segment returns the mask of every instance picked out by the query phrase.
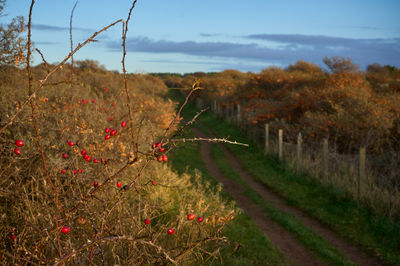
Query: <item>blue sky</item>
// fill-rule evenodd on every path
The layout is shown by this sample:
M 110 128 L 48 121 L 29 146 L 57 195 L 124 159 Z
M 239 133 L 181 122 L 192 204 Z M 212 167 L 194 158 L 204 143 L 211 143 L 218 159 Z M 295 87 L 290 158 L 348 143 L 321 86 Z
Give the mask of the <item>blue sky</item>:
M 283 67 L 302 59 L 323 66 L 322 59 L 326 56 L 340 56 L 349 57 L 363 68 L 370 63 L 390 64 L 400 68 L 400 0 L 337 0 L 333 1 L 321 0 L 200 0 L 138 0 L 129 27 L 127 42 L 127 71 L 132 72 L 169 72 L 220 71 L 226 69 L 235 69 L 255 72 L 272 65 Z M 75 0 L 37 0 L 33 12 L 33 40 L 49 62 L 61 61 L 69 52 L 69 17 Z M 126 18 L 132 2 L 127 0 L 79 0 L 74 14 L 73 25 L 74 44 L 83 42 L 94 32 L 121 18 Z M 101 35 L 96 43 L 92 43 L 78 52 L 75 58 L 79 60 L 88 59 L 97 60 L 108 69 L 121 71 L 121 37 L 122 25 L 120 24 Z M 5 23 L 15 16 L 20 15 L 27 17 L 30 0 L 8 0 L 5 12 L 8 16 L 0 18 L 1 23 Z M 40 56 L 35 54 L 35 64 L 40 62 Z

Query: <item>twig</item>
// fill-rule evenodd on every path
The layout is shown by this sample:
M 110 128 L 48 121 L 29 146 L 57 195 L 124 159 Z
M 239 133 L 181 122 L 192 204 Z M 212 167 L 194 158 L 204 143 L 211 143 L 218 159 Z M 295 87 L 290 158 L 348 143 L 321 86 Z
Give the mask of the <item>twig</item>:
M 205 242 L 217 240 L 224 240 L 227 238 L 223 237 L 208 237 L 201 240 L 195 242 L 185 250 L 183 251 L 175 258 L 176 260 L 177 261 L 187 253 L 195 248 L 201 244 Z
M 44 56 L 41 51 L 37 48 L 34 49 L 39 53 L 40 57 L 41 55 L 42 60 L 44 63 L 45 64 L 47 73 L 51 72 L 50 71 L 49 69 L 49 65 L 48 63 L 45 59 Z
M 123 32 L 122 36 L 123 42 L 123 51 L 122 64 L 123 68 L 124 86 L 125 91 L 127 100 L 127 104 L 129 115 L 129 124 L 131 135 L 131 137 L 133 148 L 134 153 L 137 158 L 137 149 L 134 137 L 133 124 L 133 119 L 131 107 L 130 98 L 128 90 L 127 77 L 125 64 L 126 50 L 126 37 L 128 29 L 128 24 L 133 10 L 137 1 L 138 0 L 134 0 L 129 12 L 126 22 L 123 22 Z
M 71 12 L 70 19 L 70 26 L 69 30 L 70 36 L 70 52 L 72 53 L 73 49 L 73 44 L 72 27 L 73 15 L 76 7 L 78 3 L 78 0 L 75 3 Z M 73 55 L 71 55 L 71 62 L 70 79 L 70 89 L 72 86 L 74 67 L 74 59 Z
M 190 125 L 194 123 L 200 115 L 209 109 L 208 107 L 196 113 L 196 115 L 188 122 L 177 131 L 171 138 L 172 139 L 177 136 L 181 135 L 185 128 Z
M 35 103 L 32 101 L 30 101 L 31 109 L 31 116 L 33 124 L 35 129 L 36 139 L 39 151 L 41 155 L 43 166 L 47 179 L 51 185 L 52 189 L 55 199 L 54 199 L 57 207 L 56 210 L 56 214 L 54 218 L 56 223 L 56 227 L 59 228 L 58 218 L 60 215 L 60 211 L 64 211 L 61 203 L 59 199 L 59 195 L 57 189 L 54 184 L 51 178 L 48 170 L 45 156 L 43 148 L 41 144 L 41 137 L 39 132 L 39 128 L 35 114 Z M 36 0 L 32 0 L 30 5 L 28 27 L 28 40 L 27 63 L 28 85 L 28 95 L 32 95 L 32 81 L 33 79 L 30 65 L 31 51 L 31 32 L 32 12 L 35 1 Z M 59 236 L 59 232 L 57 232 L 58 253 L 61 258 L 62 255 L 62 251 Z
M 143 238 L 148 238 L 148 236 L 143 236 L 139 238 L 128 236 L 109 236 L 93 241 L 88 241 L 87 243 L 83 244 L 75 250 L 66 255 L 57 261 L 53 264 L 54 266 L 59 265 L 66 262 L 66 261 L 80 252 L 86 249 L 95 244 L 97 245 L 98 243 L 103 242 L 110 242 L 120 240 L 124 240 L 136 242 L 141 242 L 146 243 L 147 241 L 140 240 Z M 162 250 L 161 246 L 159 248 Z M 159 247 L 157 246 L 153 244 L 154 246 Z M 172 260 L 171 262 L 174 260 L 170 259 Z
M 171 129 L 175 123 L 175 122 L 180 115 L 183 108 L 187 103 L 190 97 L 193 93 L 195 91 L 199 90 L 200 88 L 200 86 L 199 81 L 195 81 L 192 86 L 192 88 L 189 92 L 185 99 L 184 103 L 181 106 L 174 118 L 171 122 L 167 128 L 164 132 L 161 142 L 163 142 L 166 137 L 168 133 Z
M 4 251 L 4 255 L 10 256 L 11 257 L 17 260 L 21 260 L 25 262 L 29 263 L 33 265 L 41 265 L 37 263 L 36 263 L 20 257 L 17 257 L 10 253 L 6 251 Z
M 157 249 L 158 251 L 158 252 L 162 253 L 165 257 L 167 259 L 172 263 L 175 265 L 178 265 L 177 261 L 171 258 L 167 252 L 163 250 L 160 246 L 156 245 L 153 243 L 149 241 L 140 240 L 136 241 L 153 247 Z
M 198 141 L 215 142 L 215 143 L 222 142 L 237 145 L 245 146 L 247 147 L 250 145 L 243 143 L 242 143 L 235 141 L 231 141 L 224 138 L 204 138 L 194 137 L 196 138 L 191 138 L 185 139 L 187 138 L 177 139 L 170 139 L 169 142 L 193 142 Z
M 37 232 L 44 238 L 48 237 L 51 243 L 55 249 L 55 250 L 59 250 L 58 249 L 56 245 L 53 240 L 53 238 L 52 240 L 47 232 L 47 230 L 43 230 L 46 231 L 47 235 L 48 236 L 44 235 L 43 231 L 42 231 L 36 226 L 32 223 L 26 218 L 26 222 Z

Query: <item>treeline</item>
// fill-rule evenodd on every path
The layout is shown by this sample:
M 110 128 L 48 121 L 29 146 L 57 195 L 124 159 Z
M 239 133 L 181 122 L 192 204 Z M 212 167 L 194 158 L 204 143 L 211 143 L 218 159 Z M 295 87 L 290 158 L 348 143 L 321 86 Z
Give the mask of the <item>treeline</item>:
M 328 72 L 317 65 L 303 61 L 298 62 L 285 68 L 271 67 L 264 69 L 258 73 L 245 73 L 234 70 L 226 70 L 222 72 L 209 74 L 200 72 L 182 76 L 172 75 L 163 77 L 165 84 L 169 87 L 189 88 L 193 80 L 200 79 L 203 90 L 197 95 L 210 104 L 215 99 L 223 108 L 232 108 L 232 103 L 241 106 L 242 117 L 251 125 L 256 126 L 268 123 L 274 128 L 282 128 L 288 133 L 287 138 L 294 140 L 300 131 L 306 141 L 318 141 L 324 138 L 335 144 L 338 152 L 347 153 L 356 152 L 360 146 L 366 145 L 369 153 L 380 154 L 389 150 L 400 150 L 400 80 L 400 70 L 393 66 L 382 66 L 378 64 L 369 65 L 365 71 L 361 71 L 348 58 L 334 57 L 323 59 L 329 70 Z

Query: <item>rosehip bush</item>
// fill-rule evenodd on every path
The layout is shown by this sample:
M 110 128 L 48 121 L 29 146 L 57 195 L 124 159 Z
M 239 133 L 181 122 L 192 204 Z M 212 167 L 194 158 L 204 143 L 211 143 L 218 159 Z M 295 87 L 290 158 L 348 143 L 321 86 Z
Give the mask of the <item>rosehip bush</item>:
M 1 234 L 0 251 L 2 263 L 18 265 L 25 264 L 109 265 L 164 264 L 201 264 L 204 258 L 217 259 L 219 250 L 227 241 L 221 230 L 234 214 L 233 207 L 222 200 L 218 193 L 211 194 L 199 179 L 186 175 L 178 176 L 169 169 L 167 154 L 176 147 L 170 140 L 178 128 L 179 116 L 175 113 L 176 103 L 165 101 L 167 88 L 160 79 L 147 75 L 126 75 L 108 71 L 93 61 L 77 61 L 72 80 L 66 82 L 65 77 L 70 77 L 71 65 L 67 64 L 49 77 L 45 86 L 31 98 L 30 104 L 23 104 L 28 98 L 27 87 L 35 89 L 55 65 L 43 64 L 31 68 L 32 82 L 28 82 L 25 70 L 16 68 L 1 68 L 0 83 L 0 188 L 0 228 Z M 187 221 L 187 213 L 194 213 L 205 218 L 202 224 Z M 155 150 L 152 146 L 156 143 L 160 143 Z M 163 163 L 157 162 L 160 156 Z M 152 222 L 146 225 L 145 219 Z

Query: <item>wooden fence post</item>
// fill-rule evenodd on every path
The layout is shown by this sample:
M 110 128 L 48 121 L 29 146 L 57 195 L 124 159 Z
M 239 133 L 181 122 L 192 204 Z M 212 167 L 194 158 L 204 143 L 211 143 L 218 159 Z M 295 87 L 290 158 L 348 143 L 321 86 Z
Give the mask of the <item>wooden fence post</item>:
M 266 156 L 269 152 L 269 124 L 267 124 L 269 123 L 265 124 L 265 148 L 264 152 Z
M 240 126 L 241 122 L 241 113 L 240 106 L 238 103 L 237 108 L 236 121 L 238 126 Z
M 323 177 L 326 181 L 328 178 L 328 164 L 329 160 L 328 145 L 328 140 L 326 137 L 323 141 L 323 155 L 322 153 L 323 161 Z
M 366 176 L 366 150 L 365 146 L 364 146 L 360 148 L 359 169 L 358 181 L 357 183 L 358 189 L 357 194 L 358 192 L 358 199 L 360 202 L 361 196 L 361 180 L 365 180 Z
M 302 137 L 301 133 L 298 134 L 297 143 L 297 159 L 296 170 L 298 174 L 302 168 Z
M 279 140 L 278 138 L 279 142 L 279 160 L 282 160 L 283 158 L 283 130 L 281 129 L 280 128 L 278 132 L 279 138 L 278 136 Z

